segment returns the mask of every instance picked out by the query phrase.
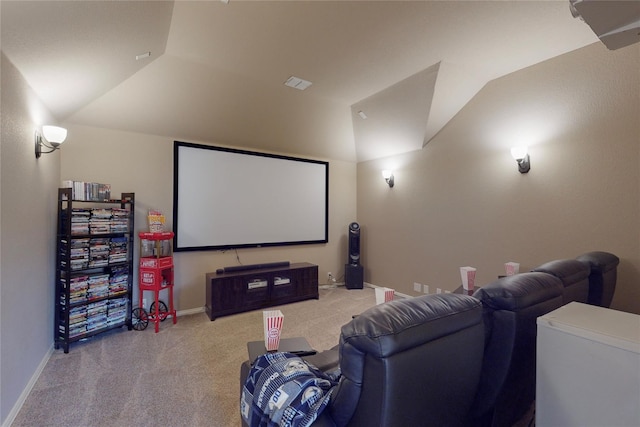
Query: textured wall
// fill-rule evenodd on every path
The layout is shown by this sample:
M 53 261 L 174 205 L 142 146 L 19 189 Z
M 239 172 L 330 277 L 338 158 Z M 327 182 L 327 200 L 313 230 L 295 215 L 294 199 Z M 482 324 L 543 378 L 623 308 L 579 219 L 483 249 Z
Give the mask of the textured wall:
M 640 313 L 640 176 L 638 171 L 640 139 L 640 45 L 611 52 L 597 43 L 490 82 L 422 151 L 358 164 L 358 217 L 363 229 L 363 259 L 366 281 L 377 285 L 394 287 L 405 293 L 414 294 L 414 282 L 453 291 L 460 283 L 458 267 L 468 265 L 478 267 L 477 284 L 488 283 L 504 272 L 503 262 L 518 261 L 524 271 L 550 260 L 574 257 L 590 250 L 610 251 L 621 258 L 618 286 L 612 307 Z M 528 145 L 531 157 L 531 172 L 521 175 L 509 152 L 511 145 Z M 389 189 L 381 178 L 380 169 L 395 169 L 395 188 Z
M 54 283 L 57 184 L 60 176 L 60 153 L 47 154 L 36 160 L 34 152 L 34 132 L 43 124 L 55 124 L 52 118 L 19 73 L 3 54 L 1 61 L 2 95 L 0 203 L 2 208 L 0 237 L 0 313 L 1 353 L 0 357 L 1 409 L 0 419 L 4 422 L 35 372 L 48 354 L 53 341 Z

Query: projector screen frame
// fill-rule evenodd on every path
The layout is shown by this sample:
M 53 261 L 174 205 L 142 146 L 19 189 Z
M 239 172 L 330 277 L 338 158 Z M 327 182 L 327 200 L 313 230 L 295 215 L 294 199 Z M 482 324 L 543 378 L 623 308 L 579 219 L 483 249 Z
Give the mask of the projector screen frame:
M 202 251 L 222 251 L 243 248 L 253 248 L 318 244 L 328 244 L 329 220 L 329 162 L 305 158 L 253 151 L 213 145 L 185 142 L 175 140 L 174 145 L 173 192 L 173 229 L 174 233 L 173 248 L 175 252 Z M 180 242 L 180 227 L 179 207 L 180 197 L 179 191 L 180 185 L 179 154 L 182 147 L 190 149 L 210 150 L 232 155 L 247 156 L 254 156 L 247 159 L 265 158 L 279 161 L 292 162 L 296 165 L 310 164 L 321 167 L 324 172 L 324 198 L 322 202 L 324 220 L 322 225 L 323 231 L 318 227 L 318 238 L 288 240 L 244 242 L 239 238 L 239 243 L 209 244 L 188 245 Z M 221 203 L 216 200 L 211 203 Z M 324 234 L 321 238 L 319 234 Z

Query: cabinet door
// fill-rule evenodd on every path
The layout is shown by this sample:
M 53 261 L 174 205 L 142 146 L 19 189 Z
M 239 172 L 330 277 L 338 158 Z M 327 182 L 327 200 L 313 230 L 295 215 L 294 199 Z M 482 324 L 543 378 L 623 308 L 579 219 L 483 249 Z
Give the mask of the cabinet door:
M 312 267 L 294 268 L 273 273 L 273 277 L 270 302 L 273 303 L 280 303 L 284 301 L 293 301 L 311 297 L 318 297 L 318 290 L 317 267 L 312 265 Z
M 247 275 L 240 278 L 242 282 L 244 291 L 244 298 L 243 305 L 248 308 L 261 307 L 267 303 L 269 296 L 269 290 L 270 276 L 267 274 L 254 274 L 250 275 Z
M 270 281 L 272 285 L 270 299 L 270 303 L 276 303 L 280 300 L 286 300 L 296 296 L 299 283 L 299 275 L 293 270 L 285 270 L 271 274 Z
M 239 278 L 226 278 L 224 279 L 213 279 L 211 283 L 211 290 L 212 294 L 211 303 L 211 309 L 214 314 L 220 315 L 235 311 L 242 306 L 244 295 L 244 288 L 243 281 Z
M 318 298 L 318 266 L 310 266 L 312 267 L 303 268 L 296 270 L 297 280 L 299 284 L 297 288 L 297 295 L 301 297 L 311 297 Z
M 266 277 L 262 276 L 238 276 L 219 279 L 212 279 L 211 285 L 211 310 L 214 315 L 221 315 L 239 312 L 248 310 L 258 308 L 264 305 L 268 298 L 268 282 Z

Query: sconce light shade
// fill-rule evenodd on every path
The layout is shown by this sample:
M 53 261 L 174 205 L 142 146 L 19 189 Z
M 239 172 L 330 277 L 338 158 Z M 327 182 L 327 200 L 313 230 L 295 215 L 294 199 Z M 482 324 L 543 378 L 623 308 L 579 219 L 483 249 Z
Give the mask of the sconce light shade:
M 522 159 L 526 156 L 528 152 L 528 148 L 525 146 L 520 146 L 518 147 L 512 147 L 511 149 L 511 153 L 512 157 L 516 160 Z
M 394 176 L 392 171 L 390 170 L 383 170 L 382 173 L 382 175 L 385 180 L 391 189 L 394 185 Z
M 64 142 L 67 136 L 67 129 L 61 127 L 46 125 L 42 127 L 43 135 L 48 142 L 54 144 L 60 144 Z
M 43 154 L 51 153 L 57 149 L 65 141 L 67 134 L 67 129 L 60 127 L 46 125 L 42 127 L 42 135 L 36 131 L 35 136 L 35 155 L 37 159 Z M 49 151 L 42 151 L 42 145 L 50 149 Z M 44 138 L 49 144 L 48 144 L 42 139 Z
M 519 147 L 515 147 L 511 148 L 511 153 L 512 157 L 516 160 L 518 164 L 518 168 L 520 173 L 528 173 L 530 169 L 530 158 L 528 152 L 527 146 L 521 146 Z

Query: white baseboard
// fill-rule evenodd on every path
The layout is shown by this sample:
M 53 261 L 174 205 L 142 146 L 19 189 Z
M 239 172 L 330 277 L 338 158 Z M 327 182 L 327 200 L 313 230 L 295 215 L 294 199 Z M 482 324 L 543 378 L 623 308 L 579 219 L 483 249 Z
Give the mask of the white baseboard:
M 413 296 L 408 295 L 394 290 L 395 295 L 399 296 L 403 298 L 413 298 Z M 371 288 L 380 288 L 383 286 L 380 286 L 374 285 L 370 283 L 364 282 L 364 285 Z
M 344 287 L 345 285 L 344 283 L 340 282 L 341 283 L 319 285 L 319 289 L 334 289 L 340 287 Z M 367 286 L 366 287 L 375 289 L 376 288 L 381 288 L 381 286 L 378 286 L 367 282 L 363 282 L 363 286 Z M 402 293 L 395 291 L 395 295 L 396 295 L 403 298 L 411 298 L 412 296 Z
M 52 343 L 51 346 L 39 364 L 36 370 L 20 395 L 18 399 L 2 424 L 2 427 L 10 427 L 24 404 L 31 391 L 32 390 L 54 351 L 54 346 Z
M 335 282 L 337 283 L 329 284 L 323 284 L 318 286 L 319 289 L 335 289 L 339 287 L 344 287 L 345 285 L 344 283 L 340 282 Z
M 205 311 L 205 307 L 203 307 L 192 308 L 194 309 L 180 310 L 175 313 L 177 317 L 201 313 Z

